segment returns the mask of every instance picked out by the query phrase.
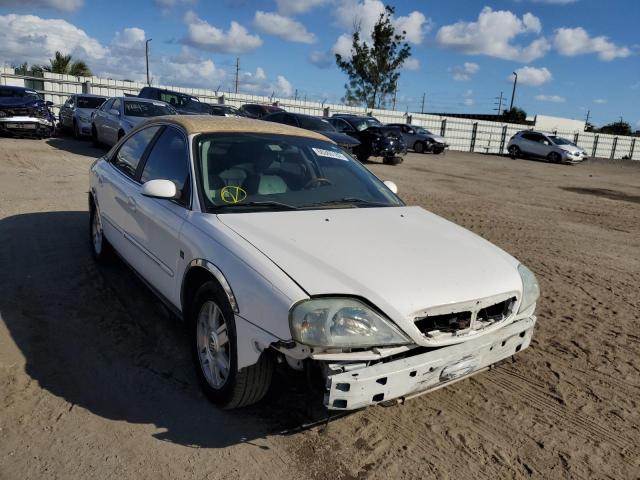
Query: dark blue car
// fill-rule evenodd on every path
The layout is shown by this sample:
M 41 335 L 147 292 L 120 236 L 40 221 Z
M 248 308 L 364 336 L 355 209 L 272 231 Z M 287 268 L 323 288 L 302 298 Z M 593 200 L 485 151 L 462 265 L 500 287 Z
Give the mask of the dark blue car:
M 35 90 L 23 87 L 9 86 L 0 86 L 0 133 L 8 134 L 14 136 L 27 136 L 43 138 L 53 135 L 55 131 L 55 118 L 51 110 L 52 102 L 45 101 Z

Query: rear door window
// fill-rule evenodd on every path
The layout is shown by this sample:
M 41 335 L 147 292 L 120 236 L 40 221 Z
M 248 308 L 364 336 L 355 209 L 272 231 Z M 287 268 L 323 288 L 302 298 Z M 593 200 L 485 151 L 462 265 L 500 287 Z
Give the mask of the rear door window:
M 131 178 L 135 178 L 138 165 L 151 141 L 161 127 L 159 126 L 151 126 L 136 133 L 126 140 L 111 160 L 114 166 Z

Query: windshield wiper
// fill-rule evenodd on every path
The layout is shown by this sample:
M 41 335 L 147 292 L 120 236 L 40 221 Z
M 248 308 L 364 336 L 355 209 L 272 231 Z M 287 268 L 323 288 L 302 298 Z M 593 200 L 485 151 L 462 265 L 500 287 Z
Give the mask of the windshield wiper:
M 298 210 L 299 208 L 295 206 L 284 203 L 273 201 L 250 201 L 252 202 L 240 203 L 233 203 L 215 206 L 212 210 L 217 211 L 223 210 L 228 208 L 247 207 L 272 207 L 285 210 Z
M 386 203 L 371 201 L 356 197 L 343 197 L 345 198 L 324 201 L 308 204 L 303 205 L 302 208 L 307 207 L 327 205 L 334 205 L 349 204 L 361 206 L 366 207 L 386 207 L 391 205 Z

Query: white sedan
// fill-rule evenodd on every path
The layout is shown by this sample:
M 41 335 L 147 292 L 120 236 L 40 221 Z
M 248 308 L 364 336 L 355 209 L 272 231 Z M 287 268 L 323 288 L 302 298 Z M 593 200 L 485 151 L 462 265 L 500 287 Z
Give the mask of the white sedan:
M 268 390 L 275 362 L 296 370 L 305 370 L 325 386 L 324 404 L 331 410 L 350 410 L 374 404 L 401 401 L 477 373 L 529 346 L 535 322 L 534 309 L 540 292 L 534 275 L 514 258 L 478 236 L 419 207 L 406 206 L 395 194 L 395 184 L 383 182 L 321 134 L 274 123 L 243 119 L 190 116 L 157 117 L 139 126 L 91 166 L 89 200 L 92 250 L 96 260 L 105 261 L 114 249 L 191 329 L 195 367 L 203 388 L 213 402 L 229 409 L 258 402 Z

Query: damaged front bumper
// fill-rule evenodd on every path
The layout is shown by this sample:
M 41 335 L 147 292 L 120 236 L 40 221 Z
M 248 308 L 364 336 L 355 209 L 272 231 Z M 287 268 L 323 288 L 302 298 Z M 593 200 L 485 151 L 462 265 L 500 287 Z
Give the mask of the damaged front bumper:
M 10 134 L 23 135 L 39 135 L 43 133 L 48 132 L 52 129 L 53 125 L 52 121 L 47 118 L 44 118 L 32 116 L 17 116 L 13 117 L 0 117 L 0 130 Z
M 529 346 L 532 336 L 536 318 L 532 316 L 508 325 L 496 331 L 462 343 L 432 350 L 424 353 L 359 368 L 349 368 L 349 364 L 333 364 L 328 367 L 341 372 L 328 375 L 324 405 L 331 410 L 352 410 L 396 399 L 404 399 L 434 390 L 484 370 L 490 366 L 523 350 Z

